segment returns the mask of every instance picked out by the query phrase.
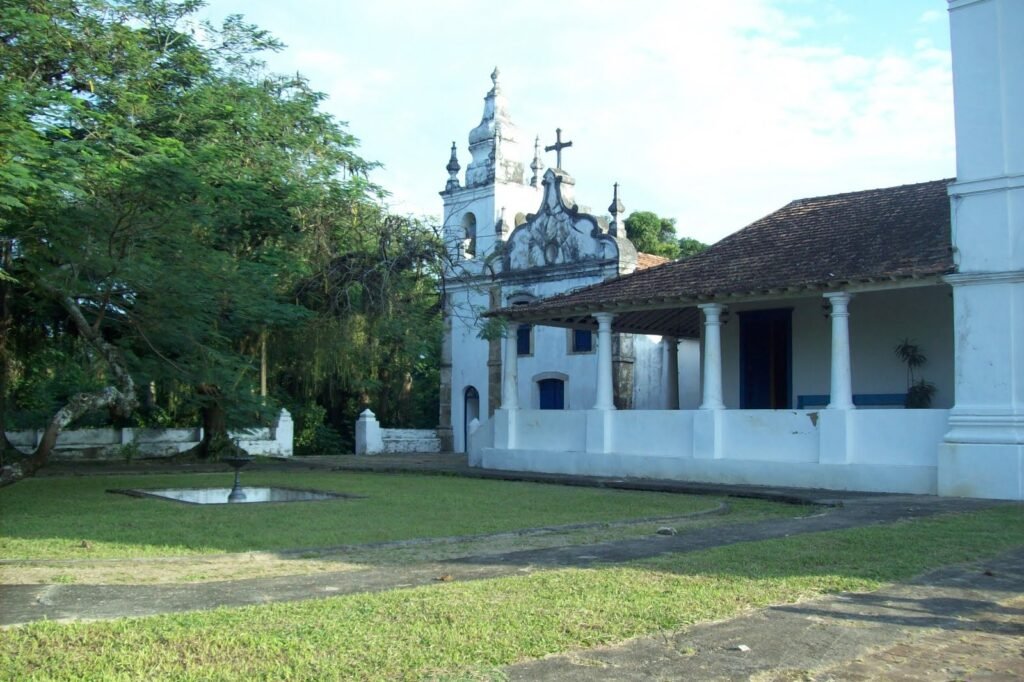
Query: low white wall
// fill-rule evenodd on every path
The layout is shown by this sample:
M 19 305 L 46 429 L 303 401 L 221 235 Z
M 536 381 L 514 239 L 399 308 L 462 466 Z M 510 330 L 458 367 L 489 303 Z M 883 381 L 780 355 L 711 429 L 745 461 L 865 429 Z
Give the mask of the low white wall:
M 188 450 L 200 442 L 203 436 L 203 428 L 176 428 L 164 429 L 142 428 L 65 430 L 60 433 L 50 457 L 54 460 L 115 459 L 126 457 L 127 453 L 144 458 L 156 458 L 169 456 Z M 229 436 L 250 454 L 283 457 L 291 457 L 293 452 L 294 423 L 287 410 L 281 410 L 276 428 L 262 427 L 230 432 Z M 24 452 L 32 451 L 42 439 L 43 430 L 7 432 L 9 442 Z
M 853 410 L 849 415 L 852 437 L 849 461 L 866 464 L 879 464 L 898 463 L 906 465 L 936 466 L 939 446 L 949 428 L 948 410 L 930 410 L 875 409 L 871 410 Z
M 937 491 L 937 457 L 948 419 L 948 410 L 879 409 L 839 411 L 792 410 L 778 411 L 582 411 L 578 412 L 521 410 L 496 412 L 494 427 L 482 433 L 478 450 L 470 460 L 471 465 L 489 468 L 600 476 L 661 478 L 715 483 L 765 485 L 928 494 Z
M 441 446 L 436 430 L 430 429 L 381 429 L 384 453 L 408 453 L 412 452 L 431 453 L 440 452 Z
M 528 449 L 551 451 L 559 451 L 582 450 L 585 445 L 586 411 L 550 410 L 520 410 L 517 446 Z
M 815 462 L 819 461 L 820 433 L 816 418 L 804 410 L 727 410 L 721 412 L 721 457 L 732 459 L 785 462 Z
M 441 451 L 441 442 L 436 430 L 430 429 L 385 429 L 381 427 L 374 413 L 369 409 L 365 409 L 356 421 L 355 455 L 370 455 L 390 453 L 435 453 Z
M 691 456 L 693 437 L 694 420 L 692 411 L 669 410 L 651 410 L 649 411 L 617 411 L 612 414 L 612 435 L 611 450 L 615 452 L 648 454 L 652 455 Z

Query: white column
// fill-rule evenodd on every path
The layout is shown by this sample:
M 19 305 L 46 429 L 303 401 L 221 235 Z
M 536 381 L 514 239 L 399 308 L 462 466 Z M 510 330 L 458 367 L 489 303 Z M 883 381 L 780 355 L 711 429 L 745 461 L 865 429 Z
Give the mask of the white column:
M 853 409 L 849 333 L 849 314 L 848 307 L 851 297 L 847 292 L 831 292 L 823 295 L 831 303 L 831 322 L 832 320 L 830 399 L 827 409 Z
M 721 323 L 721 315 L 725 308 L 722 304 L 712 303 L 697 306 L 704 312 L 704 339 L 703 358 L 704 362 L 703 377 L 703 400 L 700 409 L 723 409 L 721 341 L 720 329 Z
M 598 323 L 597 372 L 597 380 L 596 401 L 593 409 L 602 410 L 614 410 L 613 386 L 612 377 L 612 332 L 611 327 L 614 315 L 610 313 L 595 313 L 594 316 Z
M 678 339 L 671 336 L 667 336 L 663 338 L 663 344 L 665 345 L 667 378 L 666 389 L 667 396 L 666 409 L 679 409 L 679 378 L 678 355 Z
M 519 408 L 518 393 L 518 375 L 517 368 L 518 356 L 517 333 L 519 324 L 510 320 L 506 324 L 504 355 L 504 360 L 502 364 L 502 392 L 501 409 L 514 410 Z

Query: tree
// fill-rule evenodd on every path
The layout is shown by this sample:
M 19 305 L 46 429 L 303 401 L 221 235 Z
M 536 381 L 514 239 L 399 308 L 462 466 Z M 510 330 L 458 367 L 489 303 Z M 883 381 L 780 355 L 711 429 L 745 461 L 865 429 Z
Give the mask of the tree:
M 662 218 L 650 211 L 634 211 L 625 221 L 627 237 L 631 240 L 638 251 L 666 257 L 673 260 L 681 257 L 693 255 L 705 249 L 706 245 L 692 238 L 677 238 L 675 219 Z
M 197 0 L 176 3 L 147 0 L 0 0 L 0 182 L 0 246 L 4 255 L 1 328 L 13 330 L 0 346 L 0 401 L 10 397 L 27 378 L 27 357 L 45 346 L 52 361 L 86 367 L 91 380 L 52 395 L 52 411 L 43 441 L 21 471 L 27 474 L 43 465 L 60 430 L 93 410 L 108 410 L 115 421 L 133 417 L 140 403 L 137 386 L 144 386 L 143 407 L 185 414 L 200 410 L 208 430 L 198 454 L 209 457 L 225 446 L 228 421 L 251 421 L 267 404 L 255 388 L 259 380 L 253 350 L 269 329 L 292 327 L 313 314 L 292 298 L 294 283 L 310 272 L 297 256 L 308 245 L 304 213 L 333 196 L 364 204 L 379 192 L 360 177 L 372 166 L 352 152 L 357 141 L 317 107 L 321 99 L 302 79 L 267 76 L 253 54 L 278 46 L 266 33 L 232 16 L 220 27 L 194 28 Z M 44 374 L 55 378 L 61 368 L 52 363 Z
M 420 221 L 388 214 L 383 208 L 363 205 L 355 221 L 336 215 L 327 222 L 333 232 L 307 260 L 313 267 L 311 274 L 296 283 L 295 298 L 316 315 L 289 331 L 283 331 L 271 340 L 280 388 L 298 402 L 318 412 L 311 417 L 323 419 L 350 444 L 355 414 L 370 405 L 384 423 L 422 427 L 435 426 L 438 402 L 441 325 L 438 273 L 443 247 L 437 236 Z
M 679 250 L 679 257 L 687 257 L 695 255 L 702 252 L 708 248 L 708 245 L 696 239 L 687 237 L 683 237 L 678 240 Z

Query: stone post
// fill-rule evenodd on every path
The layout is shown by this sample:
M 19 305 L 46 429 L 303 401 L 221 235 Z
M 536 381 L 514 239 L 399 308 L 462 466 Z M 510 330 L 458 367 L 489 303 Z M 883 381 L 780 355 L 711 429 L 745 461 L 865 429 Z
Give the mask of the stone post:
M 294 452 L 294 422 L 291 415 L 286 409 L 282 409 L 280 413 L 276 429 L 274 433 L 275 437 L 277 454 L 283 457 L 291 457 Z
M 371 409 L 365 409 L 359 416 L 356 423 L 356 440 L 355 447 L 357 455 L 370 455 L 383 452 L 383 440 L 380 425 Z

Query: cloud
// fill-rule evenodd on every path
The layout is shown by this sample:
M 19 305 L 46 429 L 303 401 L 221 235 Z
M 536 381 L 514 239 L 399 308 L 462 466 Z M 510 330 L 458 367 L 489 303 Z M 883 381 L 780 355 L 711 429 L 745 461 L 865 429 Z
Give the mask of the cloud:
M 265 5 L 279 24 L 260 21 L 260 4 L 249 4 L 246 13 L 281 35 L 291 46 L 274 65 L 307 74 L 315 88 L 329 93 L 328 107 L 363 140 L 363 155 L 386 164 L 377 180 L 393 192 L 402 210 L 439 214 L 450 140 L 456 139 L 464 168 L 467 160 L 466 135 L 479 119 L 491 69 L 499 64 L 513 117 L 530 140 L 538 133 L 547 144 L 559 126 L 575 144 L 566 154 L 566 168 L 576 176 L 579 201 L 600 208 L 609 203 L 612 183 L 619 180 L 627 208 L 652 210 L 676 219 L 683 233 L 713 241 L 795 198 L 937 178 L 953 172 L 953 135 L 950 54 L 928 38 L 944 15 L 940 9 L 906 17 L 907 25 L 878 33 L 853 4 L 804 3 L 796 0 L 735 0 L 703 3 L 651 0 L 626 6 L 585 0 L 527 0 L 483 6 L 469 1 L 351 3 L 308 0 L 283 12 L 279 3 Z M 854 30 L 865 30 L 865 45 L 859 48 Z

